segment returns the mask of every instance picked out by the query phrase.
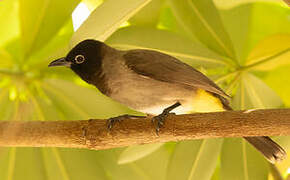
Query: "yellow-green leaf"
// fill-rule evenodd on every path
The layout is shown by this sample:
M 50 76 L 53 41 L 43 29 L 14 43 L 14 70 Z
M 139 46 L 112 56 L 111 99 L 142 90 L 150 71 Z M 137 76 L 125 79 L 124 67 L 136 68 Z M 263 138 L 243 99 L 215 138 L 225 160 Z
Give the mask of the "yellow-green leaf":
M 273 3 L 277 4 L 281 6 L 287 7 L 286 3 L 281 0 L 233 0 L 235 1 L 229 0 L 213 0 L 215 4 L 218 8 L 225 9 L 229 9 L 247 4 L 254 3 L 258 1 L 261 2 Z
M 118 155 L 115 151 L 117 150 L 112 149 L 111 150 L 101 151 L 97 151 L 99 152 L 95 155 L 98 161 L 105 171 L 108 177 L 108 179 L 119 180 L 119 179 L 134 180 L 138 179 L 143 180 L 149 180 L 151 179 L 146 170 L 141 168 L 135 162 L 122 165 L 118 165 Z
M 223 140 L 221 139 L 209 139 L 205 140 L 198 140 L 182 142 L 179 142 L 176 146 L 173 152 L 170 162 L 168 166 L 167 178 L 165 179 L 172 180 L 180 179 L 189 180 L 209 180 L 213 174 L 218 161 L 218 156 L 219 156 Z
M 131 25 L 146 26 L 156 26 L 158 22 L 161 9 L 161 7 L 163 3 L 164 0 L 153 0 L 149 3 L 136 14 L 131 18 L 129 19 L 129 23 L 133 24 Z
M 37 0 L 20 0 L 20 17 L 21 33 L 22 47 L 24 51 L 26 57 L 30 55 L 32 51 L 37 50 L 46 45 L 71 16 L 72 11 L 76 6 L 80 0 L 45 0 L 41 1 Z
M 0 46 L 2 46 L 6 43 L 5 42 L 19 35 L 20 33 L 19 27 L 19 23 L 18 14 L 19 14 L 18 10 L 19 2 L 16 0 L 2 0 L 4 1 L 0 1 L 0 21 L 1 25 L 0 32 L 0 42 L 1 42 Z
M 249 46 L 249 50 L 255 47 L 257 43 L 258 43 L 267 37 L 272 35 L 284 33 L 290 33 L 290 18 L 289 20 L 290 13 L 290 8 L 271 3 L 261 3 L 257 2 L 259 3 L 253 3 L 252 16 L 251 20 L 250 25 L 251 30 L 249 34 L 249 38 L 248 42 Z
M 267 3 L 257 2 L 253 3 L 243 4 L 230 9 L 222 10 L 220 11 L 223 22 L 226 29 L 234 45 L 235 50 L 239 64 L 244 65 L 250 53 L 255 46 L 261 41 L 272 35 L 286 33 L 290 33 L 290 25 L 289 21 L 290 9 L 281 6 L 274 3 Z M 264 20 L 267 19 L 267 21 Z
M 236 57 L 239 64 L 244 64 L 245 59 L 248 55 L 248 45 L 249 41 L 248 37 L 251 30 L 250 25 L 252 16 L 253 4 L 247 4 L 239 6 L 238 6 L 234 8 L 223 10 L 220 11 L 221 17 L 225 27 L 233 43 L 235 52 L 236 53 Z
M 10 54 L 4 49 L 1 49 L 0 47 L 0 69 L 3 68 L 11 68 L 13 64 L 13 60 Z
M 124 1 L 107 0 L 93 11 L 92 14 L 88 18 L 75 33 L 72 38 L 72 43 L 71 41 L 72 46 L 85 39 L 97 39 L 103 41 L 107 39 L 122 23 L 126 21 L 136 13 L 143 7 L 151 0 L 122 0 Z
M 275 92 L 279 95 L 285 104 L 286 107 L 290 107 L 290 85 L 289 87 L 290 81 L 290 65 L 285 66 L 281 67 L 271 71 L 265 76 L 264 81 L 272 87 Z
M 255 76 L 249 73 L 244 73 L 241 78 L 241 79 L 239 83 L 238 89 L 233 99 L 233 104 L 236 109 L 241 109 L 241 110 L 245 109 L 262 108 L 276 108 L 282 106 L 282 101 L 278 95 L 267 85 L 261 80 Z
M 171 55 L 181 59 L 192 65 L 215 66 L 226 65 L 224 58 L 223 58 L 206 47 L 200 44 L 194 42 L 176 34 L 171 32 L 154 28 L 146 27 L 138 27 L 134 26 L 121 29 L 115 32 L 107 41 L 108 43 L 117 48 L 126 49 L 138 49 L 138 48 L 159 50 L 160 51 Z
M 191 0 L 183 1 L 171 0 L 170 2 L 174 14 L 179 22 L 183 25 L 184 29 L 192 34 L 192 35 L 197 37 L 200 41 L 213 50 L 223 55 L 231 58 L 235 58 L 235 54 L 234 52 L 232 43 L 224 27 L 222 22 L 218 11 L 211 0 Z
M 14 112 L 13 111 L 14 102 L 10 101 L 9 96 L 9 92 L 8 88 L 1 88 L 0 91 L 0 110 L 1 108 L 0 115 L 0 120 L 10 120 L 13 115 Z
M 73 180 L 84 179 L 88 180 L 97 179 L 104 180 L 108 178 L 107 174 L 105 172 L 104 168 L 100 165 L 100 161 L 97 157 L 99 151 L 91 151 L 80 149 L 70 149 L 52 148 L 48 148 L 43 150 L 43 158 L 47 173 L 49 175 L 51 180 Z
M 224 140 L 224 143 L 222 148 L 221 159 L 220 179 L 225 180 L 263 180 L 267 179 L 268 175 L 268 163 L 265 159 L 260 153 L 244 140 L 241 138 L 229 138 Z
M 128 163 L 133 162 L 142 158 L 150 154 L 160 148 L 163 144 L 164 143 L 155 143 L 157 144 L 152 144 L 140 145 L 127 147 L 120 155 L 118 160 L 118 164 L 124 164 Z
M 103 0 L 82 0 L 83 3 L 86 4 L 86 5 L 90 11 L 92 11 L 101 4 L 103 3 Z
M 168 143 L 165 143 L 165 145 L 160 147 L 160 148 L 149 155 L 135 162 L 134 162 L 130 164 L 135 164 L 148 174 L 150 180 L 151 179 L 166 180 L 167 165 L 168 165 L 170 159 L 172 146 L 168 145 Z
M 290 34 L 277 34 L 279 35 L 275 35 L 268 37 L 259 43 L 252 51 L 249 56 L 247 62 L 246 60 L 246 65 L 251 66 L 252 66 L 252 69 L 259 70 L 269 70 L 285 65 L 290 64 Z
M 10 175 L 11 179 L 16 180 L 20 180 L 24 178 L 22 177 L 29 177 L 29 179 L 34 180 L 38 180 L 45 179 L 47 175 L 46 176 L 45 167 L 43 161 L 43 156 L 41 152 L 41 149 L 37 148 L 15 148 L 14 157 L 15 164 L 11 167 L 14 169 L 10 170 L 13 172 Z M 29 169 L 28 167 L 27 169 L 28 165 L 29 163 Z

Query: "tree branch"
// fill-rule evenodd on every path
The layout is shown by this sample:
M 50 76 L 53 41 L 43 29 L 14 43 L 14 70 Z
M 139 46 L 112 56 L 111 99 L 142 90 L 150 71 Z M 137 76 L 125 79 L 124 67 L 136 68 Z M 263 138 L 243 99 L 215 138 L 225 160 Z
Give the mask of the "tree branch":
M 158 136 L 156 135 L 155 130 L 151 122 L 151 117 L 132 119 L 127 119 L 122 122 L 115 125 L 110 132 L 106 127 L 106 120 L 99 120 L 61 121 L 0 121 L 0 146 L 7 147 L 57 147 L 99 149 L 105 149 L 140 144 L 197 139 L 209 138 L 232 137 L 255 136 L 281 136 L 290 136 L 290 109 L 273 109 L 271 110 L 237 111 L 232 111 L 209 113 L 199 113 L 187 115 L 171 115 L 166 119 L 164 127 L 162 127 Z

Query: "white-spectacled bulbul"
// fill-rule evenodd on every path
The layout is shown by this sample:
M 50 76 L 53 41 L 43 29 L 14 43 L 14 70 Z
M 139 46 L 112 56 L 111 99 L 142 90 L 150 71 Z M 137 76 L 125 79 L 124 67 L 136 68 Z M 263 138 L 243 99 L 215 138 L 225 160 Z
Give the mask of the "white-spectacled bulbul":
M 115 49 L 99 41 L 93 40 L 84 40 L 78 44 L 68 53 L 66 57 L 58 59 L 50 63 L 49 66 L 65 66 L 69 67 L 86 82 L 95 86 L 104 94 L 121 103 L 133 109 L 147 114 L 156 115 L 154 119 L 157 121 L 156 127 L 158 131 L 169 111 L 179 114 L 185 114 L 197 112 L 212 112 L 217 111 L 232 110 L 227 99 L 229 97 L 216 84 L 200 72 L 188 65 L 169 55 L 157 51 L 138 49 L 123 51 Z M 265 136 L 261 137 L 243 137 L 267 158 L 266 159 L 272 163 L 282 160 L 286 157 L 286 152 L 277 144 L 268 137 Z

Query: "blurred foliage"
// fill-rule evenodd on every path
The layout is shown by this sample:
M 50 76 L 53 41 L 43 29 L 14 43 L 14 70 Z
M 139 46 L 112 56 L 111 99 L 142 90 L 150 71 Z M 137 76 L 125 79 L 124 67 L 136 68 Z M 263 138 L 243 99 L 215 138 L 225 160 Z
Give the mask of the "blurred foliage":
M 106 118 L 123 114 L 141 114 L 123 106 L 98 92 L 95 88 L 84 83 L 67 68 L 47 68 L 48 63 L 55 58 L 64 56 L 71 47 L 83 39 L 92 38 L 102 40 L 119 49 L 141 48 L 158 50 L 174 56 L 195 67 L 212 78 L 233 97 L 232 104 L 235 109 L 290 107 L 290 43 L 290 9 L 282 1 L 266 0 L 231 1 L 213 0 L 193 0 L 187 1 L 165 0 L 104 0 L 83 0 L 92 13 L 75 33 L 73 29 L 71 15 L 73 11 L 80 2 L 79 0 L 45 0 L 41 1 L 31 0 L 1 0 L 0 8 L 0 120 L 75 120 L 93 118 Z M 55 180 L 82 179 L 172 179 L 228 180 L 236 179 L 259 180 L 272 179 L 268 162 L 241 138 L 231 139 L 216 139 L 136 146 L 100 151 L 53 148 L 0 148 L 0 179 L 16 180 L 21 179 L 51 179 Z M 289 158 L 277 166 L 282 176 L 286 178 L 290 162 Z M 277 137 L 276 140 L 289 151 L 290 149 L 290 137 Z M 119 28 L 124 22 L 128 22 L 126 27 Z

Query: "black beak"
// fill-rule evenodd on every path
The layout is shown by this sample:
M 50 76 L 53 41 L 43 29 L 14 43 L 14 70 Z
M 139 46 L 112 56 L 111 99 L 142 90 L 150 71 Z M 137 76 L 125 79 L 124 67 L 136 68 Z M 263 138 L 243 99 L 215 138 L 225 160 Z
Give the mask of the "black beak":
M 65 58 L 59 58 L 59 59 L 52 61 L 48 66 L 48 67 L 57 66 L 63 66 L 70 67 L 71 63 L 71 62 L 65 60 Z

